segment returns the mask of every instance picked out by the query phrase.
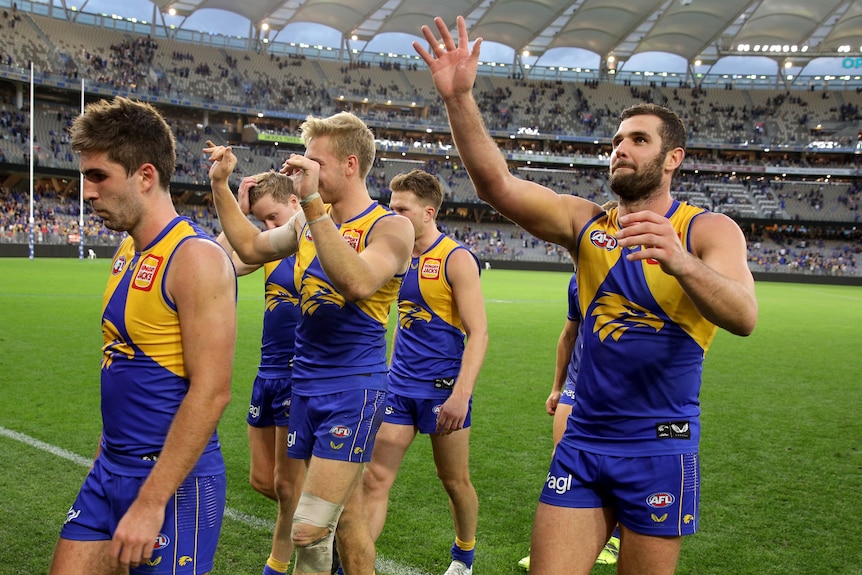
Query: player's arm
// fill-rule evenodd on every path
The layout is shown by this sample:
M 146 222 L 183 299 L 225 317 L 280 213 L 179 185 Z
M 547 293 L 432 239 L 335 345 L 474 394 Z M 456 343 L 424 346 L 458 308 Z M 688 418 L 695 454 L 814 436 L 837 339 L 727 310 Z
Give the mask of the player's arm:
M 725 215 L 708 212 L 700 215 L 693 220 L 690 232 L 692 253 L 684 248 L 669 221 L 653 212 L 644 211 L 621 216 L 620 221 L 623 228 L 617 236 L 621 247 L 640 245 L 642 249 L 629 253 L 626 257 L 632 260 L 652 258 L 658 261 L 665 272 L 675 277 L 702 315 L 717 326 L 737 335 L 749 335 L 754 329 L 758 314 L 753 277 L 747 263 L 746 241 L 737 224 Z
M 230 256 L 235 268 L 237 276 L 243 276 L 252 273 L 262 266 L 258 264 L 251 265 L 244 262 L 242 260 L 230 244 L 224 232 L 222 232 L 217 236 L 216 240 L 225 250 Z
M 133 503 L 119 523 L 111 545 L 111 552 L 125 570 L 151 557 L 155 539 L 164 520 L 165 506 L 192 469 L 209 441 L 230 398 L 230 388 L 236 336 L 236 279 L 228 258 L 223 250 L 209 241 L 193 239 L 185 242 L 176 251 L 166 281 L 167 293 L 176 306 L 179 319 L 185 371 L 189 384 L 187 393 L 175 415 L 159 457 Z
M 556 349 L 555 370 L 554 380 L 551 393 L 546 401 L 546 410 L 548 414 L 553 416 L 559 403 L 566 380 L 568 367 L 571 360 L 577 337 L 579 323 L 578 319 L 574 320 L 567 318 L 559 337 Z
M 394 276 L 405 271 L 411 256 L 414 239 L 413 226 L 407 218 L 397 215 L 383 217 L 377 221 L 368 235 L 366 246 L 360 254 L 345 241 L 332 221 L 318 192 L 320 164 L 311 158 L 293 153 L 285 162 L 281 172 L 291 172 L 295 188 L 299 192 L 300 204 L 314 242 L 317 258 L 332 285 L 347 301 L 359 301 L 372 295 Z M 358 169 L 355 159 L 350 159 L 351 169 Z
M 452 288 L 453 300 L 465 330 L 466 340 L 460 368 L 451 395 L 443 405 L 437 419 L 437 432 L 450 432 L 463 428 L 469 406 L 469 402 L 486 355 L 488 343 L 488 327 L 478 266 L 475 259 L 467 250 L 457 249 L 448 257 L 446 273 Z
M 430 46 L 431 54 L 415 41 L 413 47 L 429 66 L 434 83 L 446 106 L 451 130 L 458 153 L 476 189 L 478 197 L 491 205 L 499 212 L 537 237 L 561 245 L 573 253 L 578 233 L 591 218 L 601 212 L 601 208 L 592 202 L 575 196 L 561 195 L 539 184 L 517 178 L 511 174 L 500 150 L 487 131 L 472 90 L 477 74 L 481 38 L 476 39 L 471 52 L 464 18 L 459 16 L 457 21 L 459 38 L 456 44 L 443 20 L 437 17 L 434 21 L 442 40 L 443 48 L 428 26 L 422 26 L 422 32 Z
M 209 172 L 214 204 L 221 224 L 228 241 L 243 262 L 253 265 L 257 265 L 289 256 L 296 252 L 298 242 L 296 218 L 292 218 L 284 225 L 271 230 L 262 231 L 250 221 L 240 208 L 229 187 L 228 180 L 236 165 L 236 158 L 230 147 L 218 146 L 209 146 L 202 151 L 210 154 L 211 167 Z

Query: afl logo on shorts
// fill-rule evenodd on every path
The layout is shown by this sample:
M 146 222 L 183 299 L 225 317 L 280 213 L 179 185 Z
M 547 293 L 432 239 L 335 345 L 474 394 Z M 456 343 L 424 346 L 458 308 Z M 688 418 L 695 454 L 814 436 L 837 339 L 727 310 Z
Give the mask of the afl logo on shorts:
M 164 533 L 159 533 L 156 538 L 154 548 L 154 550 L 158 550 L 166 548 L 170 545 L 170 540 Z
M 590 235 L 590 240 L 593 245 L 600 248 L 604 248 L 611 251 L 617 247 L 617 239 L 603 230 L 594 230 Z
M 650 494 L 646 499 L 646 503 L 653 508 L 664 508 L 673 505 L 675 501 L 674 496 L 670 493 L 662 492 Z
M 440 415 L 439 414 L 442 408 L 443 404 L 438 404 L 432 408 L 432 412 L 436 415 Z
M 348 437 L 352 434 L 352 430 L 350 428 L 343 426 L 334 426 L 328 431 L 331 435 L 337 438 L 344 438 Z

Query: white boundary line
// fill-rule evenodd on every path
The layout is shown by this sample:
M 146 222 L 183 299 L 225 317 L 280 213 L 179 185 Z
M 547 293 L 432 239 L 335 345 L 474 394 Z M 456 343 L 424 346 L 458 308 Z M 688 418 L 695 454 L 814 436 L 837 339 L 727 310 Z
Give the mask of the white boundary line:
M 93 458 L 86 458 L 59 447 L 49 444 L 25 434 L 8 429 L 0 425 L 0 435 L 38 449 L 67 460 L 84 467 L 91 467 Z M 378 554 L 376 564 L 377 571 L 389 575 L 431 575 L 414 568 L 389 559 Z M 257 529 L 272 531 L 275 523 L 228 507 L 225 511 L 225 517 Z

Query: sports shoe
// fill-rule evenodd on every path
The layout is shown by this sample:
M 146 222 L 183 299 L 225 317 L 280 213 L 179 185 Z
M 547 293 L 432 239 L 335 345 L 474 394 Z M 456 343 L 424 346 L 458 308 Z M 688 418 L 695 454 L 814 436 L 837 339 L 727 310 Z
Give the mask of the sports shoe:
M 618 537 L 611 537 L 606 544 L 600 553 L 595 563 L 603 565 L 612 565 L 617 563 L 618 559 L 620 541 Z
M 444 574 L 445 575 L 472 575 L 472 567 L 467 567 L 465 563 L 457 560 L 453 560 L 448 568 Z
M 518 566 L 523 569 L 527 571 L 531 570 L 530 569 L 530 557 L 529 555 L 525 557 L 518 561 Z

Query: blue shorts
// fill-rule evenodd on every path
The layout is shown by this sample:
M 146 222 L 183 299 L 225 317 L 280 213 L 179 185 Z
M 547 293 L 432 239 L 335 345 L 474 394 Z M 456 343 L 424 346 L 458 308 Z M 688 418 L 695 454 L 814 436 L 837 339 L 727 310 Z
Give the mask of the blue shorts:
M 418 399 L 399 395 L 389 392 L 386 398 L 386 406 L 384 418 L 384 422 L 399 425 L 411 425 L 417 428 L 420 433 L 428 434 L 437 433 L 437 416 L 445 400 L 441 399 Z M 472 397 L 469 403 L 467 415 L 463 427 L 467 429 L 471 425 Z
M 293 395 L 291 409 L 291 424 L 288 436 L 288 456 L 295 459 L 308 460 L 312 454 L 320 458 L 352 462 L 370 462 L 376 434 L 382 422 L 386 395 L 385 391 L 359 389 L 318 396 L 305 396 Z
M 575 402 L 575 382 L 573 382 L 567 378 L 565 385 L 562 391 L 559 403 L 571 406 L 573 406 Z
M 637 533 L 656 536 L 676 536 L 692 534 L 698 530 L 700 490 L 699 458 L 697 453 L 673 455 L 634 457 L 622 457 L 596 454 L 565 445 L 563 439 L 556 449 L 540 498 L 543 503 L 555 506 L 577 508 L 593 508 L 604 507 L 613 509 L 619 522 Z
M 256 376 L 253 385 L 252 393 L 247 420 L 248 425 L 261 428 L 275 426 L 284 427 L 288 426 L 290 412 L 292 380 L 290 377 L 269 379 Z
M 166 506 L 165 520 L 156 539 L 153 554 L 150 561 L 130 570 L 130 575 L 163 575 L 205 573 L 211 571 L 224 513 L 226 498 L 226 478 L 224 474 L 216 476 L 190 477 L 183 482 Z M 111 539 L 119 522 L 136 497 L 146 477 L 129 477 L 112 474 L 105 469 L 98 458 L 68 512 L 60 537 L 75 541 L 103 541 Z

